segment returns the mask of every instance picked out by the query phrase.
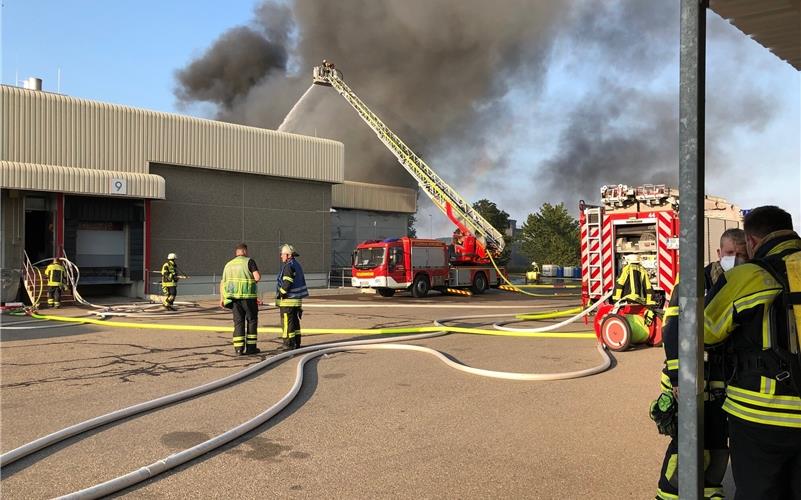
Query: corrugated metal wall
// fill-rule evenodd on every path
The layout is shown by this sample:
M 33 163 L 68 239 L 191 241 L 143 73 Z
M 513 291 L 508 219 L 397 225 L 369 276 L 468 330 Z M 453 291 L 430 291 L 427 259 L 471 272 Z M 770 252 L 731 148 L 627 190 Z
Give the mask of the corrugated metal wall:
M 387 213 L 357 210 L 347 210 L 339 209 L 331 215 L 332 228 L 331 243 L 332 247 L 331 266 L 334 269 L 351 266 L 352 253 L 358 244 L 366 240 L 403 237 L 407 235 L 407 229 L 408 215 L 396 213 Z
M 163 199 L 165 195 L 165 183 L 164 179 L 156 175 L 142 173 L 112 172 L 107 170 L 100 170 L 4 161 L 0 160 L 0 185 L 4 188 L 82 194 L 111 196 L 110 183 L 112 179 L 126 180 L 127 189 L 123 197 L 136 198 Z
M 153 162 L 200 167 L 335 183 L 342 182 L 344 177 L 344 146 L 339 142 L 237 125 L 86 100 L 50 93 L 0 85 L 2 138 L 0 144 L 0 160 L 137 173 L 148 173 L 148 163 Z
M 334 185 L 332 189 L 332 207 L 337 208 L 359 209 L 368 210 L 407 213 L 416 213 L 417 190 L 407 188 L 346 181 L 344 184 Z

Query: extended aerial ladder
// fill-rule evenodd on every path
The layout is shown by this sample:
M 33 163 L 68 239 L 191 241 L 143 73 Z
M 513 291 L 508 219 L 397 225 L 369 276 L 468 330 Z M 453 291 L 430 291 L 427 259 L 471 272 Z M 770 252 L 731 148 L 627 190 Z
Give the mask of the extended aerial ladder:
M 385 125 L 343 81 L 341 72 L 331 63 L 324 60 L 322 65 L 313 68 L 313 84 L 333 87 L 357 112 L 360 116 L 417 182 L 421 189 L 432 201 L 459 229 L 463 235 L 474 237 L 479 248 L 495 257 L 499 256 L 504 250 L 505 242 L 502 234 L 497 230 L 451 187 L 446 183 L 389 128 Z

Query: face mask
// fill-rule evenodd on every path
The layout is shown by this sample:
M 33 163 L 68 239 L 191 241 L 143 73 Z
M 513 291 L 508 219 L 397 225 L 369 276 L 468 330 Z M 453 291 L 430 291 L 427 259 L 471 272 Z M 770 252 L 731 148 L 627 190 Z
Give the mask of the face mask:
M 728 271 L 734 267 L 736 262 L 736 256 L 732 255 L 730 256 L 724 256 L 720 258 L 720 264 L 724 271 Z

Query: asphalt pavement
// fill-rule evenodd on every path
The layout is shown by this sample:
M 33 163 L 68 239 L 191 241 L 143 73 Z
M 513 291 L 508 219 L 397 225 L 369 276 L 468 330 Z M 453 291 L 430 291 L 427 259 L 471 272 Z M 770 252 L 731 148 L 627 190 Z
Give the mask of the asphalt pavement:
M 306 365 L 304 385 L 296 399 L 270 422 L 220 449 L 117 495 L 132 498 L 428 498 L 642 499 L 652 498 L 667 440 L 658 435 L 646 409 L 658 392 L 663 350 L 643 348 L 615 354 L 612 367 L 604 373 L 580 379 L 544 382 L 506 381 L 475 376 L 452 369 L 430 356 L 414 352 L 355 351 L 324 356 Z M 260 334 L 258 356 L 235 357 L 228 333 L 120 328 L 103 325 L 80 325 L 52 328 L 53 323 L 19 323 L 27 318 L 3 316 L 0 349 L 1 450 L 5 452 L 61 428 L 117 409 L 205 383 L 239 371 L 277 352 L 280 344 L 273 334 Z M 219 391 L 100 428 L 40 452 L 2 469 L 2 498 L 46 498 L 66 494 L 131 471 L 199 443 L 248 420 L 281 398 L 294 383 L 295 358 Z M 495 290 L 478 297 L 438 296 L 416 299 L 403 295 L 390 298 L 344 292 L 313 297 L 305 302 L 303 327 L 350 328 L 428 326 L 436 318 L 554 310 L 578 304 L 575 296 L 527 297 Z M 546 373 L 580 370 L 602 362 L 592 339 L 540 339 L 452 334 L 413 342 L 439 350 L 460 363 L 491 370 Z M 124 318 L 131 322 L 229 326 L 231 314 L 209 301 L 196 308 Z M 278 326 L 278 312 L 264 305 L 259 316 L 261 326 Z M 353 338 L 343 335 L 304 336 L 304 346 Z M 58 313 L 76 317 L 89 313 L 85 308 L 67 307 Z M 563 330 L 586 330 L 592 327 L 579 321 Z M 477 326 L 489 320 L 462 320 L 463 325 Z

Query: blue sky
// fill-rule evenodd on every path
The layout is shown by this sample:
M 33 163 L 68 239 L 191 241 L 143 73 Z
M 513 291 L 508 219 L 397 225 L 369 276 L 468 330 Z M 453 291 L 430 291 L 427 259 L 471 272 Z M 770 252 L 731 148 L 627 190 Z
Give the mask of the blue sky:
M 57 69 L 61 69 L 61 92 L 73 96 L 163 111 L 176 111 L 172 90 L 174 86 L 174 71 L 199 54 L 209 42 L 231 26 L 246 23 L 252 15 L 253 2 L 202 2 L 141 0 L 127 1 L 74 0 L 70 1 L 42 0 L 2 0 L 2 83 L 13 85 L 16 73 L 22 79 L 32 76 L 43 78 L 45 90 L 57 91 Z
M 163 111 L 179 112 L 173 94 L 174 72 L 198 56 L 222 33 L 233 26 L 247 24 L 252 18 L 254 1 L 74 1 L 2 0 L 2 83 L 14 85 L 15 78 L 42 77 L 45 90 L 57 91 L 57 70 L 61 70 L 60 91 L 73 96 Z M 717 142 L 718 150 L 708 152 L 707 192 L 728 198 L 744 208 L 776 202 L 792 213 L 796 226 L 801 228 L 801 79 L 798 72 L 710 12 L 710 31 L 708 45 L 708 109 L 724 116 L 728 107 L 736 107 L 740 90 L 757 89 L 769 95 L 773 110 L 768 121 L 747 126 L 730 126 L 725 122 L 707 124 L 707 136 Z M 557 47 L 541 94 L 533 102 L 525 85 L 512 89 L 505 99 L 514 133 L 505 135 L 497 148 L 487 154 L 508 154 L 513 167 L 505 174 L 519 179 L 514 190 L 501 195 L 489 177 L 480 176 L 463 185 L 446 177 L 467 199 L 491 198 L 521 222 L 544 202 L 564 202 L 572 209 L 578 200 L 554 200 L 531 170 L 558 150 L 566 110 L 575 105 L 591 86 L 606 78 L 604 68 L 587 63 L 574 47 Z M 665 90 L 677 86 L 677 61 L 658 70 L 639 86 Z M 450 234 L 450 226 L 440 214 L 433 215 L 435 236 Z M 421 203 L 421 236 L 428 236 L 430 204 Z M 193 104 L 187 111 L 199 115 L 210 115 L 211 108 Z M 633 117 L 629 114 L 613 125 L 624 128 Z M 428 159 L 437 171 L 437 156 Z M 769 175 L 753 175 L 763 168 Z

